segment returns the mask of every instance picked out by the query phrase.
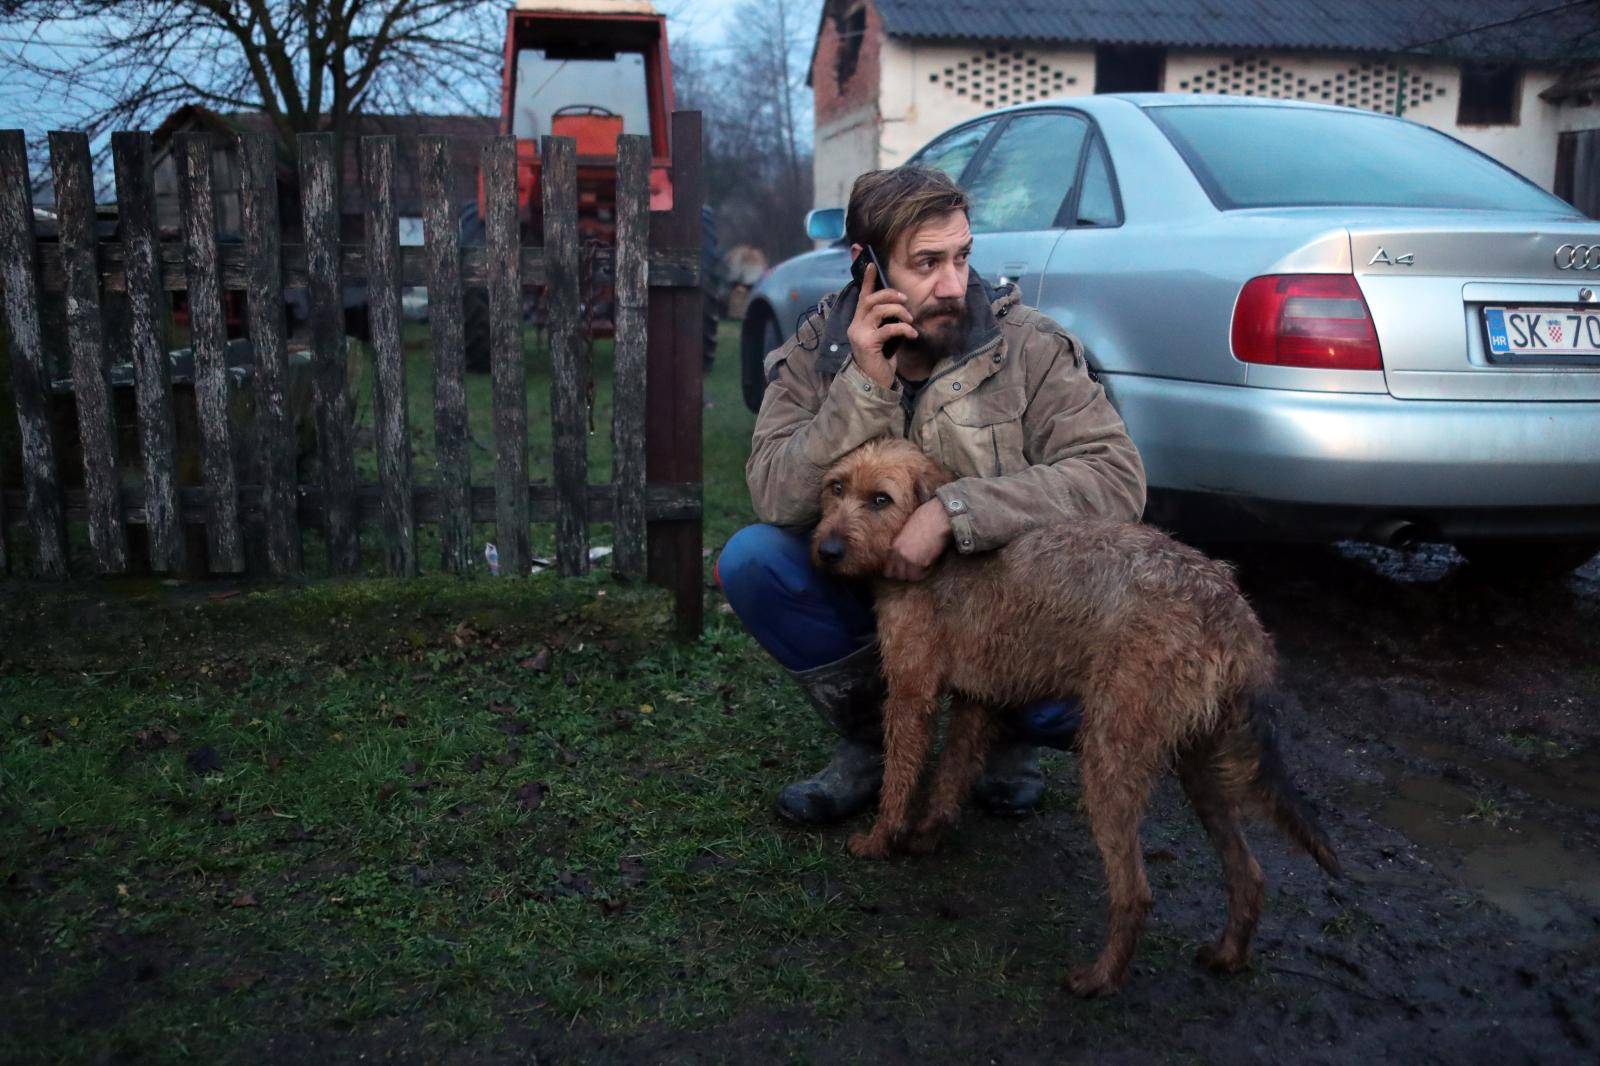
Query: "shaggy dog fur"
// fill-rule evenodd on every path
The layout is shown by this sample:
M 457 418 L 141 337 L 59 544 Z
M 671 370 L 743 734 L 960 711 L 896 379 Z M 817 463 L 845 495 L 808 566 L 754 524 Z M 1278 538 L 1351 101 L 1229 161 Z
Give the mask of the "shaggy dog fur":
M 885 678 L 885 770 L 876 823 L 849 841 L 855 856 L 881 859 L 893 851 L 928 852 L 954 823 L 995 739 L 1000 710 L 1072 692 L 1084 702 L 1079 747 L 1084 808 L 1107 872 L 1109 896 L 1108 941 L 1094 964 L 1073 971 L 1067 984 L 1079 995 L 1113 994 L 1123 983 L 1152 902 L 1138 832 L 1157 775 L 1172 767 L 1222 861 L 1227 897 L 1227 923 L 1218 940 L 1201 951 L 1197 961 L 1220 973 L 1246 967 L 1265 882 L 1242 831 L 1242 812 L 1257 807 L 1334 877 L 1340 872 L 1329 843 L 1288 780 L 1274 741 L 1272 708 L 1265 698 L 1275 679 L 1273 644 L 1225 566 L 1147 526 L 1088 519 L 1029 532 L 995 552 L 966 556 L 949 553 L 919 582 L 892 582 L 880 578 L 894 538 L 910 515 L 951 477 L 911 443 L 889 439 L 870 442 L 844 458 L 826 474 L 812 552 L 817 567 L 842 576 L 876 578 L 877 623 Z M 952 707 L 944 751 L 919 818 L 913 808 L 941 694 L 949 694 Z

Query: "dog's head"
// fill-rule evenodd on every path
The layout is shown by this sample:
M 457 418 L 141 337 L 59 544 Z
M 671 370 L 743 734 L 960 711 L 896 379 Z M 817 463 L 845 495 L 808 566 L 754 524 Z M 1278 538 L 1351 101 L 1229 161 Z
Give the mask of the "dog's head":
M 936 489 L 952 480 L 951 475 L 913 444 L 897 438 L 883 438 L 868 442 L 840 459 L 823 477 L 821 497 L 821 518 L 812 538 L 812 561 L 819 570 L 845 577 L 869 577 L 882 573 L 894 539 L 919 505 L 932 498 Z

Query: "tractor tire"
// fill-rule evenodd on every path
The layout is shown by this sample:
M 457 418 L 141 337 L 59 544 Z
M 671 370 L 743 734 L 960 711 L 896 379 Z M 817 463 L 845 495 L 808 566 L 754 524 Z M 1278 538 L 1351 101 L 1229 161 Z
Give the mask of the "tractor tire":
M 462 323 L 465 369 L 470 372 L 487 373 L 491 368 L 491 350 L 489 304 L 487 290 L 476 288 L 468 288 L 463 291 L 463 318 Z

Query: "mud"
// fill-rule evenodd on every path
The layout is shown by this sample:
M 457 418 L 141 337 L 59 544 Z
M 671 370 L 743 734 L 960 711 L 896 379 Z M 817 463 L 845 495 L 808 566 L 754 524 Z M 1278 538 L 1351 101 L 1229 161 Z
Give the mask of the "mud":
M 1335 884 L 1259 826 L 1251 835 L 1270 887 L 1252 972 L 1225 980 L 1194 971 L 1186 956 L 1218 930 L 1222 904 L 1216 861 L 1171 783 L 1158 792 L 1143 837 L 1157 904 L 1130 984 L 1116 1000 L 1086 1005 L 1057 990 L 1029 999 L 1053 975 L 1091 954 L 1101 934 L 1099 861 L 1069 798 L 1077 784 L 1070 757 L 1049 759 L 1060 787 L 1045 811 L 1019 824 L 975 817 L 931 864 L 963 864 L 977 887 L 961 901 L 918 899 L 913 875 L 905 897 L 879 900 L 875 936 L 891 941 L 910 915 L 948 906 L 997 952 L 1015 952 L 1014 986 L 969 988 L 929 975 L 923 998 L 872 999 L 843 1020 L 759 1010 L 695 1035 L 650 1029 L 621 1038 L 577 1031 L 530 1038 L 549 1058 L 590 1060 L 988 1062 L 1594 1062 L 1600 1055 L 1600 560 L 1553 587 L 1508 587 L 1472 571 L 1447 547 L 1426 547 L 1408 554 L 1358 545 L 1255 548 L 1232 552 L 1244 585 L 1280 645 L 1286 701 L 1284 724 L 1290 768 L 1320 810 L 1347 870 Z

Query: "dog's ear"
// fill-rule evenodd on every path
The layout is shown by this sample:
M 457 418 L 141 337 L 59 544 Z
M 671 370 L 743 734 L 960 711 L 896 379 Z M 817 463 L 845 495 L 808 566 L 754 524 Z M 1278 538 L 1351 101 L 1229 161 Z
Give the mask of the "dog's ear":
M 916 468 L 914 479 L 914 489 L 919 506 L 933 497 L 937 489 L 953 480 L 952 475 L 938 462 L 923 453 Z

